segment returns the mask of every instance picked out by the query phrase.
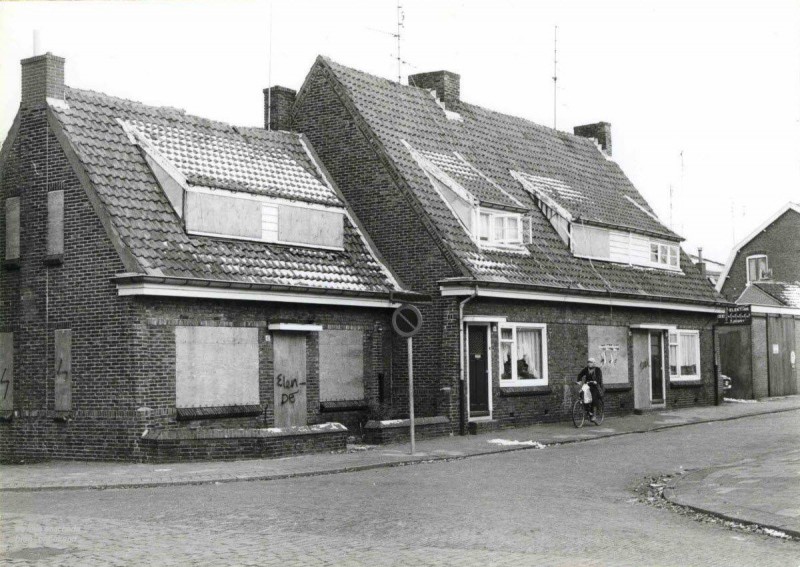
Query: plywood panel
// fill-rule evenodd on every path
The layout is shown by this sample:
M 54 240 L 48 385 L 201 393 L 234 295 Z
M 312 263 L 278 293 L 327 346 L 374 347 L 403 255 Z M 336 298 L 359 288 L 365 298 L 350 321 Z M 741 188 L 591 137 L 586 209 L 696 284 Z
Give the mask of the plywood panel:
M 188 231 L 257 239 L 262 239 L 262 211 L 260 202 L 248 199 L 189 191 L 186 195 L 186 208 L 185 223 Z
M 229 406 L 236 405 L 254 405 L 259 403 L 258 381 L 259 371 L 258 342 L 258 328 L 180 326 L 175 328 L 176 358 L 176 406 L 180 408 Z
M 604 384 L 612 384 L 629 383 L 628 358 L 628 328 L 616 326 L 588 326 L 588 350 L 589 356 L 595 358 L 598 365 L 602 371 Z
M 278 232 L 280 241 L 284 242 L 334 247 L 343 248 L 343 214 L 338 212 L 283 205 L 279 205 L 279 227 Z
M 610 260 L 627 263 L 630 258 L 629 250 L 630 238 L 629 233 L 620 231 L 610 230 L 609 232 Z
M 325 330 L 320 333 L 319 339 L 320 359 L 319 365 L 320 381 L 320 401 L 352 401 L 364 399 L 364 358 L 363 347 L 364 335 L 363 331 L 353 330 Z
M 609 231 L 604 229 L 573 224 L 572 229 L 572 233 L 574 245 L 574 250 L 576 255 L 587 256 L 598 258 L 609 258 L 610 252 Z
M 14 381 L 14 368 L 13 333 L 0 333 L 0 397 L 0 410 L 5 411 L 9 411 L 13 410 Z
M 650 354 L 649 333 L 643 332 L 634 332 L 632 339 L 633 341 L 633 366 L 634 376 L 633 380 L 634 396 L 634 407 L 637 409 L 646 409 L 651 406 L 650 399 Z
M 275 427 L 287 427 L 307 425 L 307 386 L 306 363 L 306 333 L 275 332 L 273 338 L 274 366 L 274 417 Z
M 6 224 L 6 236 L 5 259 L 10 260 L 20 259 L 20 201 L 19 197 L 8 197 L 5 202 Z
M 56 255 L 60 255 L 64 253 L 64 190 L 58 190 L 47 193 L 48 222 L 47 229 L 47 255 L 51 256 Z
M 769 365 L 769 396 L 776 396 L 796 394 L 796 384 L 790 358 L 794 340 L 794 322 L 791 318 L 783 317 L 770 317 L 767 321 L 767 329 L 768 341 L 767 350 Z
M 54 362 L 54 388 L 55 402 L 54 409 L 57 411 L 69 411 L 73 408 L 71 404 L 72 382 L 71 359 L 71 330 L 67 329 L 60 329 L 54 331 L 54 347 L 55 351 Z

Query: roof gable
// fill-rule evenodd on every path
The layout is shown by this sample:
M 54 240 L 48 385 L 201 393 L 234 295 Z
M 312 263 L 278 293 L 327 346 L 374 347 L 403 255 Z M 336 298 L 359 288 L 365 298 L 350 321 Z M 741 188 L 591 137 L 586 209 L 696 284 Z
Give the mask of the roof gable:
M 178 170 L 188 184 L 279 197 L 301 203 L 318 203 L 345 209 L 345 203 L 312 158 L 301 135 L 236 127 L 188 115 L 173 108 L 153 107 L 88 91 L 66 88 L 66 105 L 50 106 L 53 122 L 73 151 L 120 241 L 134 258 L 145 275 L 237 283 L 310 288 L 334 292 L 385 293 L 401 290 L 396 280 L 376 256 L 349 211 L 345 210 L 343 250 L 327 250 L 291 245 L 236 240 L 188 234 L 151 168 L 141 147 L 130 140 L 133 132 L 158 150 Z
M 680 238 L 662 225 L 616 163 L 606 158 L 593 141 L 460 102 L 448 108 L 459 114 L 460 120 L 452 120 L 426 90 L 399 84 L 358 71 L 319 57 L 309 76 L 321 71 L 375 145 L 411 189 L 441 238 L 475 280 L 655 297 L 670 297 L 696 301 L 717 302 L 722 300 L 689 260 L 683 257 L 684 272 L 666 273 L 662 270 L 583 260 L 574 257 L 546 216 L 536 207 L 530 193 L 512 172 L 562 188 L 563 194 L 549 199 L 565 210 L 572 209 L 587 224 L 622 226 L 674 242 Z M 404 142 L 429 159 L 438 157 L 437 166 L 468 188 L 476 178 L 450 156 L 460 158 L 481 175 L 477 186 L 470 187 L 470 193 L 480 193 L 487 187 L 497 188 L 527 208 L 526 226 L 533 236 L 524 256 L 500 250 L 481 249 L 468 235 L 440 197 L 418 160 L 414 159 Z M 306 95 L 304 86 L 298 95 L 298 102 Z M 576 197 L 570 202 L 563 198 L 569 193 Z M 579 207 L 583 196 L 586 208 Z

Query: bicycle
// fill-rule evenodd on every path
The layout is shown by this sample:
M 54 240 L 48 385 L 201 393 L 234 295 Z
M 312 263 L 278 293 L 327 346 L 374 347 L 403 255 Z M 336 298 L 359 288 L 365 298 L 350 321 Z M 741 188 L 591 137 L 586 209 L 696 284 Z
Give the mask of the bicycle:
M 590 412 L 584 405 L 580 391 L 579 392 L 579 396 L 573 405 L 572 412 L 572 418 L 574 426 L 577 428 L 583 427 L 584 423 L 590 419 Z M 604 405 L 603 398 L 600 396 L 594 409 L 595 424 L 598 425 L 602 424 L 604 419 Z

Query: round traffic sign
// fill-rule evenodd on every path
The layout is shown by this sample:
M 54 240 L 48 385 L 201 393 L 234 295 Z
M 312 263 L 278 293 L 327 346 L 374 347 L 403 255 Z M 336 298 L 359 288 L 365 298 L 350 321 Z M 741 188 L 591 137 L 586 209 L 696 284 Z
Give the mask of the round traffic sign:
M 413 305 L 407 304 L 403 304 L 395 310 L 392 316 L 392 325 L 395 331 L 402 337 L 411 337 L 418 333 L 422 325 L 422 316 L 418 308 Z

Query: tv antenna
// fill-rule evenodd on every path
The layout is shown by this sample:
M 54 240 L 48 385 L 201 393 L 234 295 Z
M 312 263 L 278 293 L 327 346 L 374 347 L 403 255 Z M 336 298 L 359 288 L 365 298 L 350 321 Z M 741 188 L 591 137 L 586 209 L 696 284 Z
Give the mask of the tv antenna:
M 559 26 L 555 25 L 554 30 L 554 71 L 552 79 L 553 79 L 554 94 L 553 101 L 553 128 L 556 129 L 557 127 L 557 79 L 558 81 L 557 72 L 557 35 L 558 27 Z
M 397 5 L 397 31 L 395 35 L 397 43 L 397 54 L 398 76 L 398 83 L 401 83 L 402 79 L 402 64 L 403 62 L 401 56 L 401 30 L 404 26 L 404 13 L 400 1 L 398 0 Z
M 273 4 L 274 3 L 270 2 L 269 34 L 268 72 L 268 84 L 267 117 L 267 130 L 271 132 L 271 105 L 272 83 L 271 79 L 272 57 L 272 36 L 273 10 L 272 12 Z

